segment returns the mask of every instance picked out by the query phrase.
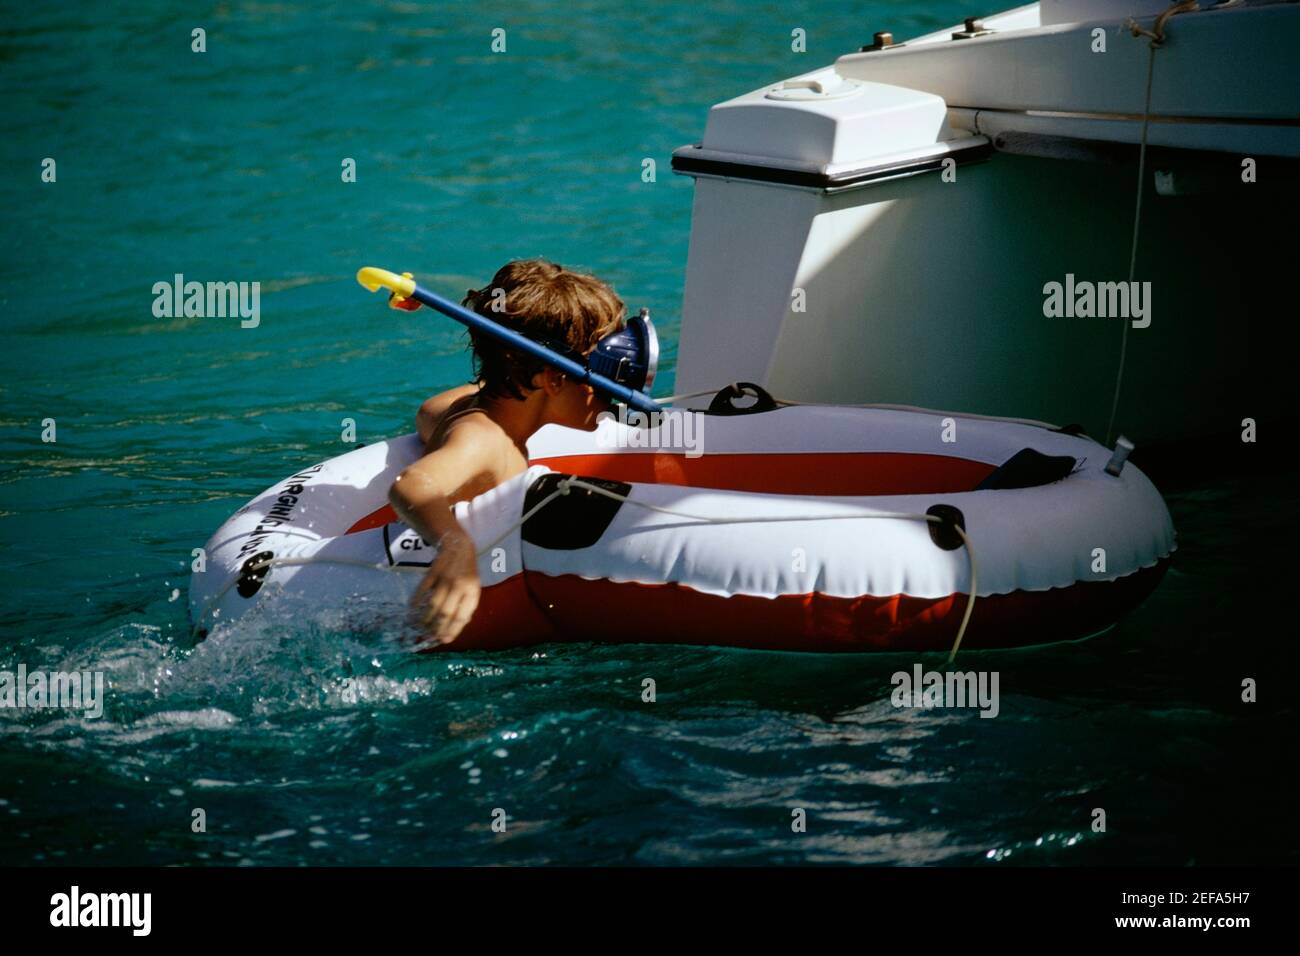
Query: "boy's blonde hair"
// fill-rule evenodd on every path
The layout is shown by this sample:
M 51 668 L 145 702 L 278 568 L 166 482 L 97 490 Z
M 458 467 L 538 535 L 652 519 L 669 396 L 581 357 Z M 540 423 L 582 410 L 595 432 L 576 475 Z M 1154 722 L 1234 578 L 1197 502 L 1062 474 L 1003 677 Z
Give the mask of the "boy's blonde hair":
M 500 268 L 486 288 L 468 291 L 462 304 L 482 315 L 535 340 L 586 356 L 601 338 L 622 326 L 626 306 L 609 285 L 589 274 L 571 271 L 544 259 L 513 260 Z M 546 366 L 543 362 L 511 350 L 483 336 L 471 333 L 476 378 L 488 396 L 524 399 L 526 391 L 533 389 L 532 378 Z

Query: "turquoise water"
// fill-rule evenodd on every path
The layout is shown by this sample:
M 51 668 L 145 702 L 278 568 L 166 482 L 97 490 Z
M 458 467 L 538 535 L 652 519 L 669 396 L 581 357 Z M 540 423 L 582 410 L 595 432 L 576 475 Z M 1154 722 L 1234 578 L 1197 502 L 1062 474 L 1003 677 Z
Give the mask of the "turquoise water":
M 1294 486 L 1276 477 L 1188 483 L 1168 496 L 1183 550 L 1159 592 L 1114 631 L 1091 642 L 1013 654 L 969 655 L 966 664 L 1001 671 L 1002 716 L 898 712 L 889 705 L 889 675 L 912 659 L 808 656 L 675 647 L 555 646 L 500 653 L 412 657 L 386 633 L 344 635 L 289 622 L 244 626 L 195 647 L 189 639 L 185 595 L 191 551 L 252 494 L 302 466 L 343 452 L 342 419 L 354 418 L 361 443 L 406 432 L 421 398 L 468 377 L 462 335 L 449 325 L 397 316 L 352 280 L 363 263 L 407 268 L 447 295 L 484 282 L 506 258 L 540 255 L 605 276 L 631 305 L 654 308 L 668 347 L 660 393 L 670 393 L 689 228 L 691 183 L 668 172 L 670 150 L 699 138 L 709 104 L 830 60 L 887 28 L 907 37 L 987 10 L 965 3 L 625 4 L 220 3 L 183 14 L 164 2 L 21 10 L 0 27 L 0 202 L 6 213 L 0 240 L 0 488 L 0 669 L 106 670 L 111 685 L 103 719 L 0 709 L 0 863 L 524 863 L 561 862 L 1170 863 L 1296 859 L 1296 825 L 1277 769 L 1294 751 L 1294 624 L 1277 604 L 1291 560 L 1278 526 L 1296 518 Z M 191 280 L 261 281 L 261 320 L 154 317 L 152 285 L 179 272 Z M 1242 677 L 1260 680 L 1260 703 L 1239 702 Z M 358 679 L 363 699 L 349 704 L 339 692 L 345 677 Z M 792 28 L 807 29 L 809 53 L 789 52 Z M 189 52 L 194 26 L 207 28 L 208 53 Z M 507 53 L 490 53 L 490 31 L 507 28 Z M 1108 833 L 1090 831 L 1092 807 L 1108 811 Z M 808 833 L 791 833 L 793 807 L 809 812 Z M 658 703 L 640 702 L 643 678 L 657 680 Z M 57 183 L 39 181 L 43 158 L 57 160 Z M 490 830 L 497 806 L 512 819 L 506 835 Z M 657 182 L 641 182 L 642 158 L 657 159 Z M 357 182 L 339 181 L 344 158 L 357 160 Z M 207 811 L 207 833 L 191 832 L 193 809 Z M 41 442 L 43 420 L 54 419 L 58 441 Z

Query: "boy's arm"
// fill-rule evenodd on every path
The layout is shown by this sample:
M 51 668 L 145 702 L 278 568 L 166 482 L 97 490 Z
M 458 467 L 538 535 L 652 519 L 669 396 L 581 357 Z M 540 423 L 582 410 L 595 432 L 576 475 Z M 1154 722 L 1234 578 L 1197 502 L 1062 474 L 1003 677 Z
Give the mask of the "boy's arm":
M 473 542 L 456 521 L 452 509 L 452 499 L 460 499 L 466 489 L 494 484 L 495 440 L 501 440 L 488 429 L 473 427 L 480 423 L 467 420 L 450 432 L 441 447 L 405 469 L 390 488 L 389 499 L 396 513 L 439 550 L 411 603 L 421 611 L 421 620 L 437 643 L 453 641 L 474 614 L 481 591 Z

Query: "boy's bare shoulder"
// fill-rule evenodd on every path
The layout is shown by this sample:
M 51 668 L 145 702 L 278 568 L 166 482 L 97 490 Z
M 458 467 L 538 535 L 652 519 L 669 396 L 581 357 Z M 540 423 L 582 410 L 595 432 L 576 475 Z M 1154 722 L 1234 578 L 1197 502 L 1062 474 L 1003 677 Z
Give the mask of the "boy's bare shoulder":
M 425 400 L 418 409 L 416 417 L 417 431 L 422 441 L 428 444 L 436 431 L 442 428 L 444 420 L 449 413 L 453 413 L 459 405 L 463 409 L 478 391 L 478 387 L 474 385 L 465 385 L 444 391 Z
M 460 408 L 452 407 L 437 424 L 434 433 L 427 444 L 427 451 L 454 446 L 459 448 L 474 447 L 481 453 L 497 454 L 515 450 L 514 442 L 502 427 L 481 409 L 463 404 Z
M 472 497 L 489 489 L 526 469 L 528 463 L 506 431 L 486 414 L 477 411 L 459 416 L 446 423 L 426 446 L 426 459 L 443 461 L 453 474 L 459 474 L 467 478 L 455 500 Z
M 477 385 L 467 384 L 444 391 L 425 400 L 421 407 L 421 412 L 435 416 L 439 416 L 449 410 L 455 403 L 477 393 L 479 389 Z
M 440 424 L 439 431 L 444 444 L 455 435 L 458 441 L 468 440 L 494 442 L 501 441 L 514 445 L 507 433 L 487 414 L 481 409 L 473 408 L 463 408 L 448 413 Z

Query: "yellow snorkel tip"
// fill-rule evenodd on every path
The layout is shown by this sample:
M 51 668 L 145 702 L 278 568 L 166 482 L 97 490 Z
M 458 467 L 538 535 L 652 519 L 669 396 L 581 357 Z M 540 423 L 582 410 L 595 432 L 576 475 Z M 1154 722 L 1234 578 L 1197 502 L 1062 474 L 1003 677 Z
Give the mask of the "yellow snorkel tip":
M 400 299 L 408 298 L 417 286 L 410 272 L 400 275 L 387 270 L 375 267 L 363 267 L 358 272 L 356 278 L 361 285 L 372 292 L 378 291 L 381 287 L 388 289 Z

